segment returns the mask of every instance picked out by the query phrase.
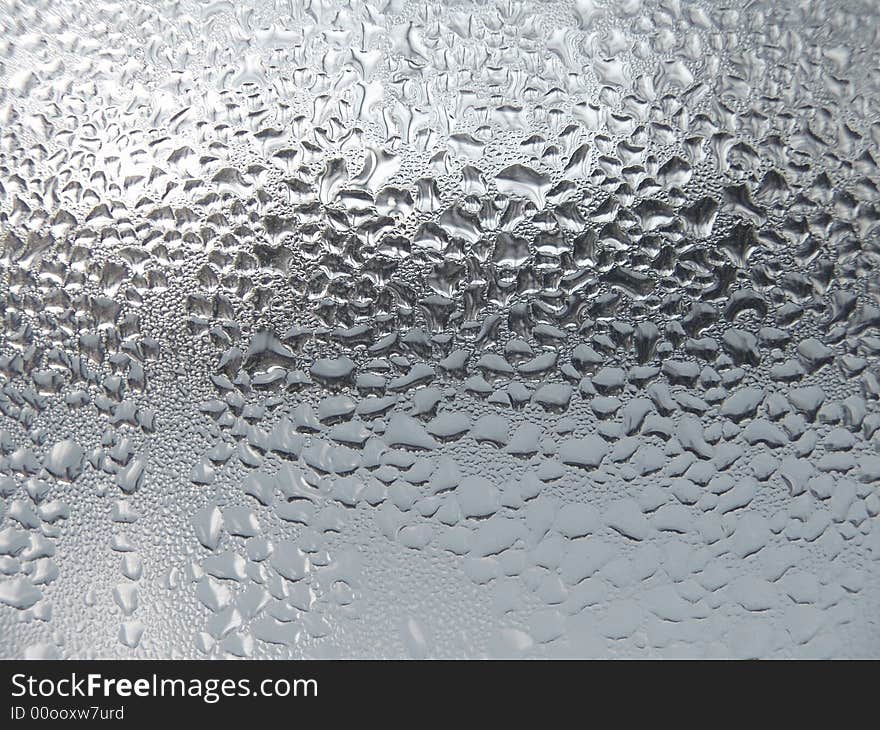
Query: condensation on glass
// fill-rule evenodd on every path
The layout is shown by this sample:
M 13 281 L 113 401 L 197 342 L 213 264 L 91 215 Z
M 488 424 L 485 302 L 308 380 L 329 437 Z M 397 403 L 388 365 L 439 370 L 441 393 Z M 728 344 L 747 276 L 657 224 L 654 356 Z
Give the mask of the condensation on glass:
M 863 657 L 880 655 L 880 276 L 880 17 L 872 2 L 689 2 L 682 0 L 440 2 L 45 1 L 3 3 L 0 18 L 0 651 L 2 657 Z

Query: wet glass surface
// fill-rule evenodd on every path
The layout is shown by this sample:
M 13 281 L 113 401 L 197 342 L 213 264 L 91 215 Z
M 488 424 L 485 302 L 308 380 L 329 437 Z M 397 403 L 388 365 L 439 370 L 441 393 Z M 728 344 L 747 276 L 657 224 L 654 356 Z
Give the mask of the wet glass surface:
M 682 1 L 468 2 L 9 2 L 0 7 L 0 653 L 9 657 L 880 657 L 880 276 L 880 24 L 875 2 L 690 2 Z

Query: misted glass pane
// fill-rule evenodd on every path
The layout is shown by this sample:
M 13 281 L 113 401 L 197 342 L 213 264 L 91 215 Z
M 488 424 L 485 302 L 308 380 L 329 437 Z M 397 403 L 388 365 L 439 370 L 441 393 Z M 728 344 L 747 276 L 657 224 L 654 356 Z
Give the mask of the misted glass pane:
M 690 2 L 686 0 L 422 2 L 400 0 L 27 2 L 0 7 L 0 653 L 4 657 L 880 657 L 880 402 L 880 10 L 875 2 Z

